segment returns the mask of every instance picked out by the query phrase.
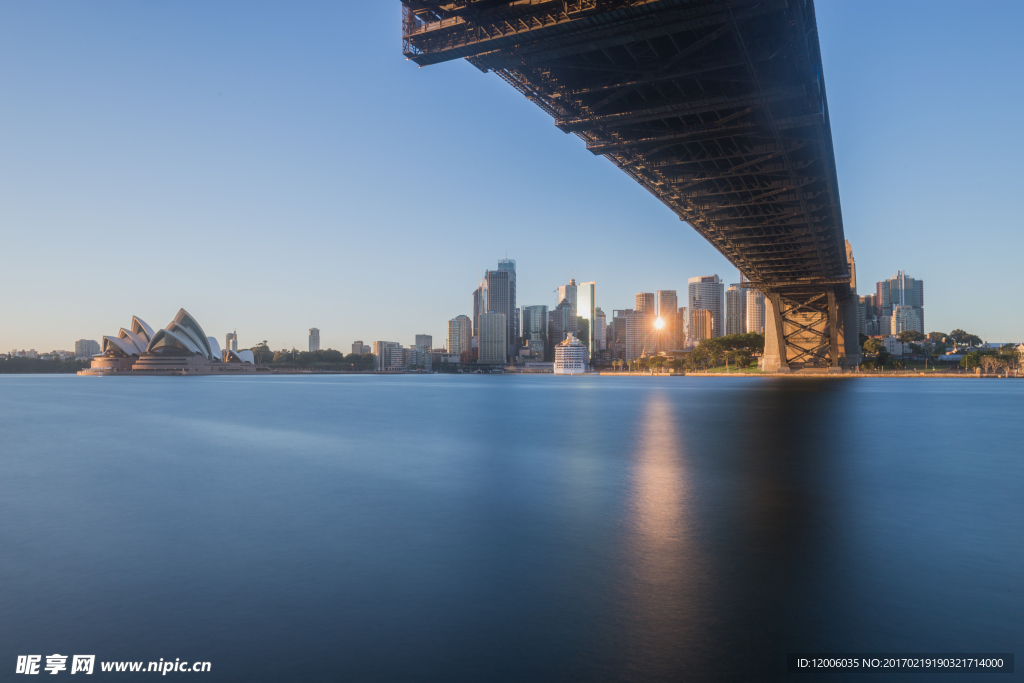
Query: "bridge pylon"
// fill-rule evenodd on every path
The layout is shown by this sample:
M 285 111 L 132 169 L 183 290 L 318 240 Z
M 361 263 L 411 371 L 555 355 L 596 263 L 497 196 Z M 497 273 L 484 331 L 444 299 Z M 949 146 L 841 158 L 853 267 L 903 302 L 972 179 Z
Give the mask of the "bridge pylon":
M 765 292 L 766 313 L 765 324 L 765 349 L 760 365 L 761 371 L 786 373 L 800 371 L 823 372 L 838 372 L 858 366 L 861 361 L 859 335 L 855 265 L 850 244 L 846 241 L 846 252 L 850 275 L 849 281 L 795 285 L 770 289 Z

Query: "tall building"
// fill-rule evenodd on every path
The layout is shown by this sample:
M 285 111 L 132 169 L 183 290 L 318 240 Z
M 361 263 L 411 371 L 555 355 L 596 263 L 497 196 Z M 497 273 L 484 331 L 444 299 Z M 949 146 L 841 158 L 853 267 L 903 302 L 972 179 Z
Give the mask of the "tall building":
M 694 315 L 697 310 L 710 310 L 712 325 L 711 338 L 720 337 L 723 333 L 723 312 L 724 286 L 718 275 L 688 278 L 688 291 L 689 325 L 692 341 L 700 341 L 695 335 Z
M 676 290 L 657 290 L 656 295 L 656 316 L 664 323 L 659 335 L 659 351 L 663 351 L 677 348 L 676 343 L 677 330 L 676 317 L 678 306 L 678 298 Z
M 504 315 L 507 327 L 505 335 L 506 343 L 506 358 L 516 354 L 515 346 L 518 335 L 518 317 L 516 313 L 516 273 L 514 260 L 506 259 L 498 262 L 498 270 L 488 270 L 485 275 L 487 292 L 486 313 L 499 313 Z
M 911 329 L 924 333 L 924 310 L 923 281 L 906 276 L 905 271 L 899 271 L 895 277 L 876 283 L 876 314 L 879 320 L 880 334 L 889 333 L 901 324 L 908 322 L 914 325 Z M 913 313 L 904 310 L 900 318 L 902 322 L 898 323 L 893 320 L 895 306 L 908 306 L 914 309 Z
M 765 334 L 766 317 L 766 307 L 764 294 L 757 290 L 749 288 L 746 292 L 746 330 L 748 333 Z
M 458 354 L 461 362 L 465 363 L 469 362 L 472 348 L 472 321 L 468 316 L 460 315 L 448 321 L 448 328 L 446 348 L 449 354 Z
M 614 309 L 611 326 L 612 330 L 612 345 L 611 349 L 613 358 L 620 359 L 625 358 L 627 335 L 627 319 L 629 315 L 635 312 L 633 309 Z
M 519 310 L 517 302 L 517 286 L 516 263 L 515 259 L 506 259 L 498 261 L 498 269 L 509 273 L 509 298 L 508 311 L 498 311 L 505 313 L 507 317 L 508 331 L 509 355 L 515 357 L 517 341 L 521 334 L 519 327 Z
M 370 348 L 364 344 L 361 340 L 352 343 L 351 348 L 351 354 L 362 355 L 370 352 Z
M 746 333 L 746 303 L 745 290 L 741 288 L 741 284 L 731 284 L 725 293 L 725 335 L 738 334 Z
M 553 358 L 553 347 L 562 341 L 567 334 L 571 333 L 575 335 L 578 330 L 575 308 L 571 304 L 568 299 L 563 299 L 555 309 L 549 312 L 548 341 L 548 356 Z
M 626 326 L 626 337 L 624 355 L 625 360 L 635 360 L 645 354 L 653 354 L 655 345 L 654 332 L 654 324 L 655 316 L 653 311 L 639 311 L 629 312 L 625 318 Z
M 637 293 L 635 300 L 635 308 L 636 312 L 646 312 L 655 315 L 657 313 L 656 298 L 654 293 Z
M 487 280 L 486 273 L 479 286 L 473 293 L 472 325 L 473 323 L 472 335 L 476 337 L 479 333 L 479 315 L 488 312 L 487 304 L 488 300 Z
M 320 332 L 318 328 L 310 328 L 309 330 L 308 349 L 310 353 L 320 349 Z
M 874 294 L 859 296 L 858 301 L 858 333 L 868 336 L 880 335 L 877 306 L 877 296 Z
M 557 290 L 557 300 L 559 305 L 563 301 L 568 301 L 575 315 L 577 308 L 577 285 L 575 280 L 571 278 L 568 285 L 559 286 Z
M 238 352 L 238 345 L 237 330 L 227 334 L 225 340 L 225 349 L 231 351 Z
M 577 285 L 577 316 L 587 321 L 589 331 L 586 346 L 591 358 L 594 356 L 598 348 L 595 330 L 596 308 L 596 287 L 595 282 L 582 282 Z
M 893 313 L 891 320 L 890 335 L 897 335 L 905 331 L 917 331 L 923 333 L 922 307 L 898 304 L 893 306 Z
M 79 339 L 75 343 L 75 355 L 76 359 L 86 359 L 101 353 L 101 349 L 99 343 L 94 340 Z
M 714 324 L 713 313 L 707 309 L 697 309 L 692 312 L 691 319 L 691 333 L 693 341 L 699 342 L 705 339 L 714 338 Z
M 505 313 L 491 312 L 480 315 L 479 350 L 479 363 L 506 363 L 508 351 L 508 326 Z
M 683 349 L 687 348 L 688 344 L 689 323 L 688 318 L 688 307 L 679 307 L 675 317 L 675 332 L 676 332 L 674 349 Z
M 432 335 L 421 334 L 417 334 L 415 337 L 415 346 L 424 348 L 428 349 L 428 350 L 432 348 Z
M 607 350 L 607 327 L 606 316 L 600 307 L 595 307 L 595 318 L 594 327 L 597 338 L 597 345 L 595 348 L 599 351 L 603 351 Z
M 548 330 L 549 324 L 548 307 L 543 305 L 522 306 L 522 322 L 521 327 L 523 340 L 529 342 L 531 347 L 535 346 L 545 350 L 545 358 L 548 347 Z
M 375 371 L 382 371 L 395 368 L 397 366 L 404 366 L 405 361 L 404 354 L 404 350 L 399 343 L 395 342 L 381 341 L 374 341 L 372 351 L 374 357 Z M 401 360 L 397 360 L 400 356 Z

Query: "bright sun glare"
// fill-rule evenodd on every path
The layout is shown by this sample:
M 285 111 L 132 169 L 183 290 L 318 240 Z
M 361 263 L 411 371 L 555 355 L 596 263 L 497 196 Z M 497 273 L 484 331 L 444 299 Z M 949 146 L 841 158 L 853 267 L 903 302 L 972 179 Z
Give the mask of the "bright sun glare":
M 657 318 L 655 321 L 654 325 L 657 329 L 661 329 L 665 327 L 665 323 L 661 318 Z

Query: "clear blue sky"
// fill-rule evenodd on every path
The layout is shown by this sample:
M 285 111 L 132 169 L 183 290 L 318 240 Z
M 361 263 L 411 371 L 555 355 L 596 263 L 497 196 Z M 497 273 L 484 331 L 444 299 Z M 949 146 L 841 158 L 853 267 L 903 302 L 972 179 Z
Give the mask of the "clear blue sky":
M 607 161 L 588 153 L 579 139 L 559 132 L 547 116 L 496 77 L 460 61 L 421 69 L 401 57 L 399 0 L 354 3 L 175 2 L 7 3 L 0 5 L 0 294 L 0 348 L 70 349 L 75 339 L 113 334 L 135 314 L 162 328 L 184 306 L 218 339 L 236 327 L 244 347 L 266 338 L 274 348 L 306 345 L 306 328 L 319 326 L 323 345 L 346 349 L 354 339 L 412 342 L 414 333 L 432 333 L 440 346 L 447 319 L 470 310 L 471 292 L 484 270 L 506 255 L 518 261 L 519 304 L 555 304 L 553 290 L 570 277 L 597 281 L 598 303 L 606 312 L 631 306 L 635 292 L 685 288 L 688 276 L 717 273 L 730 282 L 739 275 L 708 243 Z M 964 328 L 992 340 L 1019 340 L 1024 334 L 1024 300 L 1019 271 L 1024 249 L 1021 212 L 1024 95 L 1024 3 L 906 2 L 818 0 L 817 9 L 847 237 L 853 242 L 862 294 L 899 269 L 925 281 L 927 329 Z

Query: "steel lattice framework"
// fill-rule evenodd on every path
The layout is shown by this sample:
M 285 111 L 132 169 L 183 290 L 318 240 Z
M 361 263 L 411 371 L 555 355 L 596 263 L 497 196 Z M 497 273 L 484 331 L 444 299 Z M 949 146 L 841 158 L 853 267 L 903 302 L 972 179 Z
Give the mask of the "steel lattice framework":
M 805 0 L 403 0 L 404 55 L 422 66 L 464 57 L 483 71 L 493 71 L 552 116 L 560 129 L 582 137 L 591 152 L 608 158 L 696 229 L 776 305 L 782 339 L 822 336 L 811 353 L 802 347 L 788 354 L 794 363 L 836 365 L 836 303 L 850 296 L 850 277 L 813 2 Z M 821 326 L 793 322 L 817 309 Z

